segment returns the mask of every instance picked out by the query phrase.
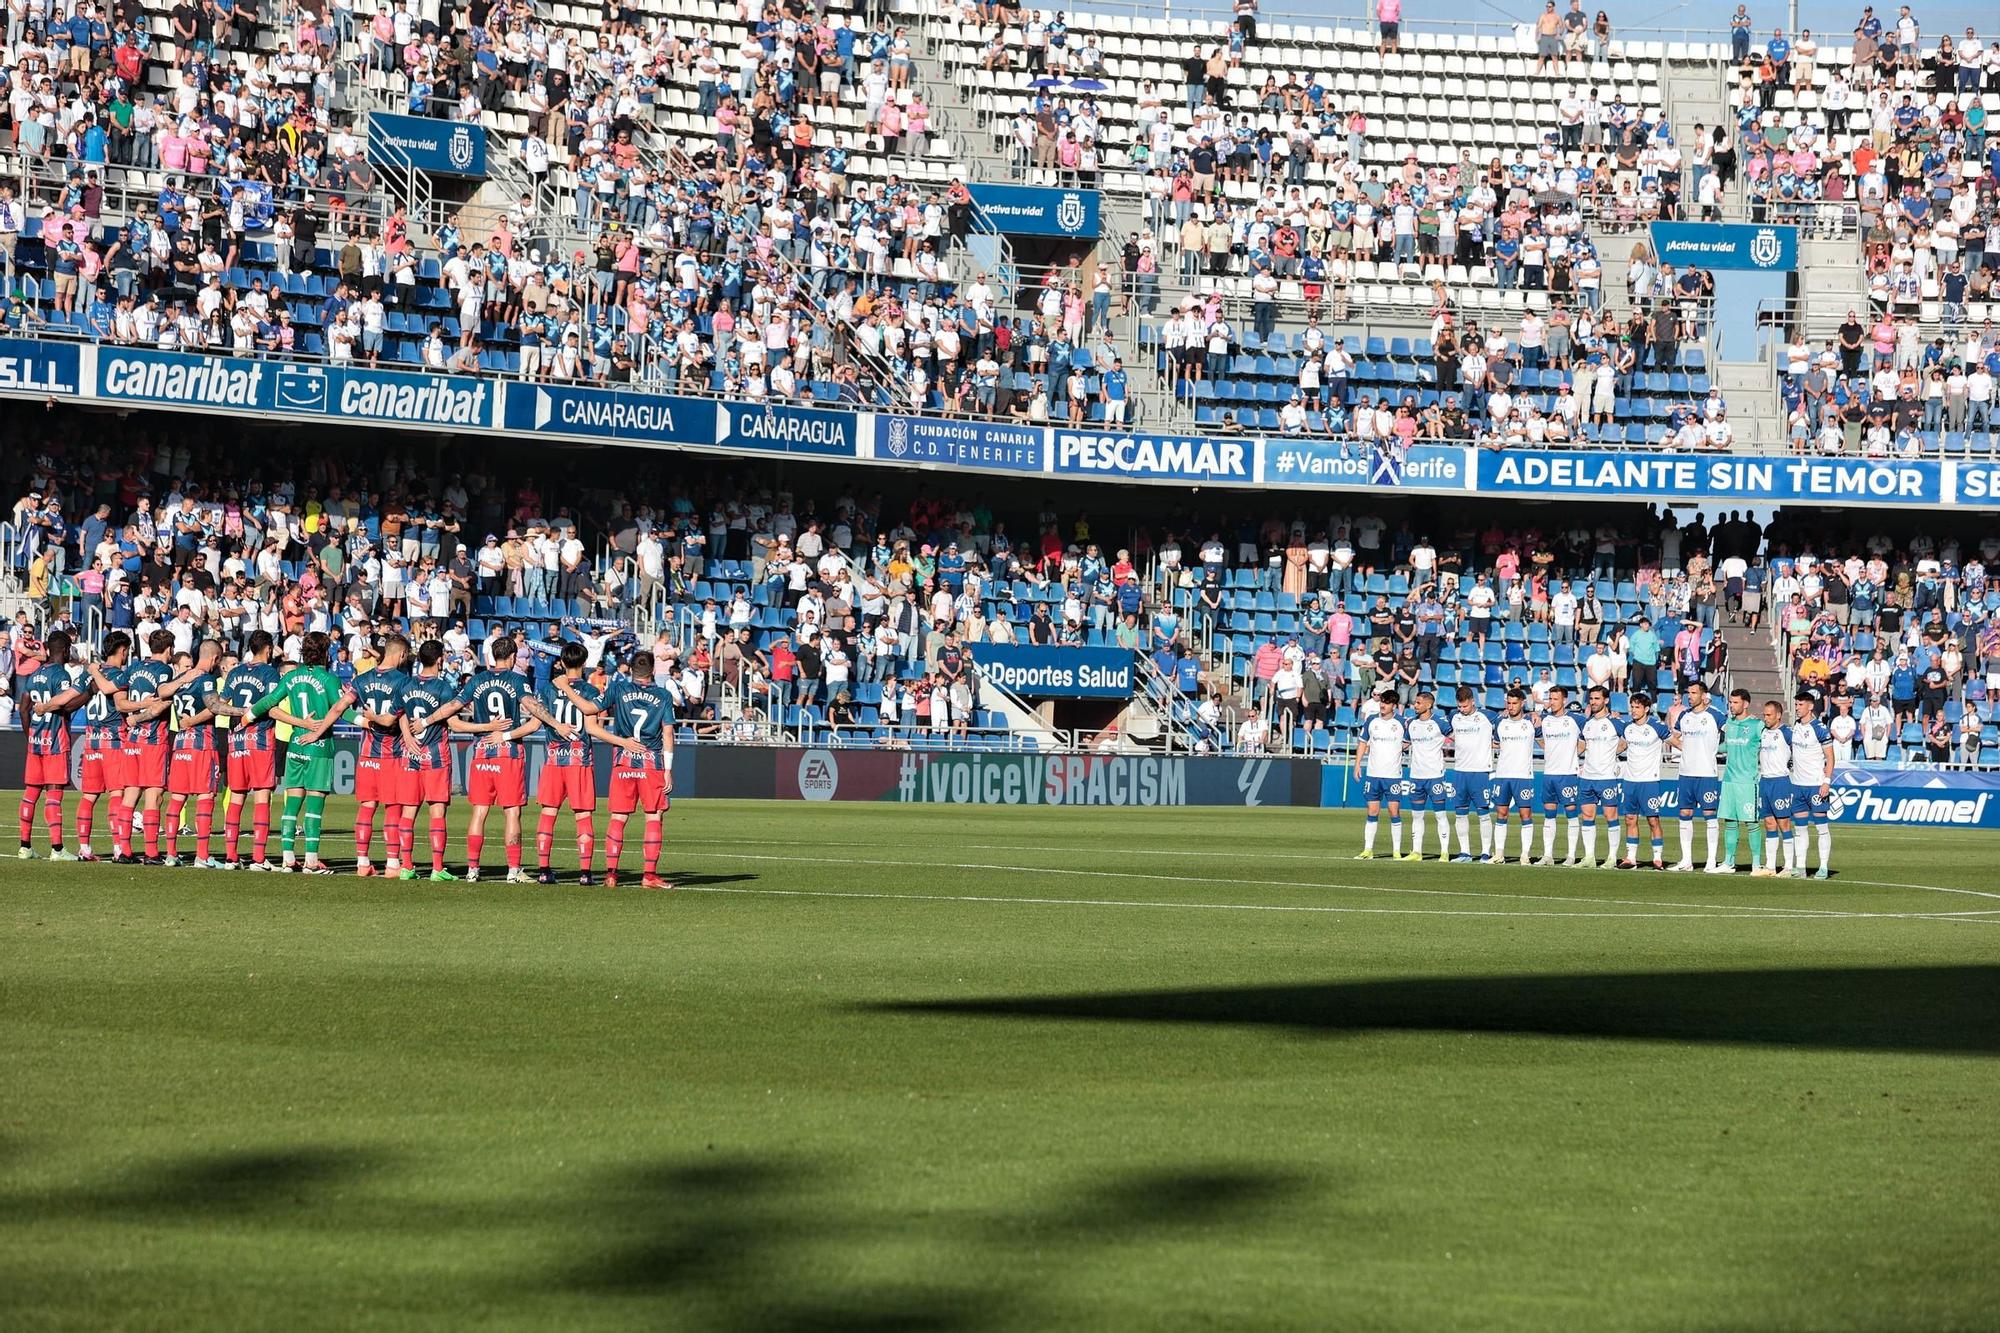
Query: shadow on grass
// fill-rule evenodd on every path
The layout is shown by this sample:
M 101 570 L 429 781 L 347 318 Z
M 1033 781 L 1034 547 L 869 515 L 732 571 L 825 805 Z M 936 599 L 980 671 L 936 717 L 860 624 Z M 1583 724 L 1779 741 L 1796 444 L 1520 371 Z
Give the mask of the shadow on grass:
M 2000 966 L 1968 966 L 1849 968 L 1438 978 L 883 1003 L 867 1007 L 874 1012 L 982 1017 L 1269 1026 L 1332 1034 L 1392 1030 L 1513 1033 L 1571 1037 L 1750 1044 L 1868 1051 L 2000 1055 Z
M 687 1308 L 713 1311 L 715 1326 L 750 1329 L 971 1330 L 1032 1317 L 1042 1301 L 1057 1301 L 1056 1288 L 1064 1274 L 1087 1280 L 1095 1260 L 1125 1245 L 1251 1220 L 1262 1206 L 1301 1187 L 1297 1178 L 1230 1167 L 1124 1172 L 1093 1179 L 1021 1208 L 922 1211 L 862 1203 L 841 1178 L 794 1158 L 664 1163 L 602 1179 L 596 1204 L 619 1218 L 624 1238 L 557 1273 L 558 1291 L 625 1297 L 673 1297 Z M 900 1249 L 915 1267 L 929 1251 L 947 1256 L 950 1263 L 899 1279 L 797 1281 L 798 1273 L 850 1266 L 858 1258 L 877 1270 Z M 1007 1266 L 992 1261 L 1032 1255 L 1044 1280 L 1033 1290 L 1017 1289 L 998 1276 Z
M 319 1234 L 377 1238 L 390 1231 L 422 1246 L 489 1236 L 498 1245 L 532 1219 L 537 1238 L 501 1272 L 479 1264 L 423 1272 L 424 1302 L 449 1302 L 454 1286 L 583 1308 L 596 1301 L 656 1311 L 672 1326 L 743 1331 L 849 1329 L 899 1333 L 966 1333 L 999 1325 L 1056 1328 L 1081 1292 L 1109 1279 L 1126 1249 L 1159 1241 L 1202 1242 L 1222 1229 L 1272 1226 L 1266 1206 L 1303 1191 L 1305 1178 L 1227 1165 L 1095 1172 L 1021 1203 L 993 1205 L 973 1191 L 953 1197 L 883 1198 L 900 1180 L 895 1162 L 879 1163 L 883 1176 L 868 1180 L 799 1155 L 673 1157 L 601 1168 L 537 1198 L 524 1214 L 519 1199 L 464 1200 L 447 1208 L 388 1196 L 398 1160 L 389 1154 L 315 1148 L 290 1151 L 207 1154 L 141 1164 L 98 1184 L 44 1191 L 0 1192 L 0 1228 L 67 1220 L 177 1228 L 206 1237 L 220 1224 L 251 1223 L 248 1242 L 279 1255 L 295 1220 Z
M 310 1148 L 253 1152 L 214 1153 L 141 1166 L 103 1185 L 80 1187 L 31 1200 L 0 1193 L 0 1218 L 13 1219 L 35 1216 L 83 1216 L 154 1221 L 273 1217 L 321 1207 L 330 1191 L 390 1162 L 388 1155 L 344 1149 Z

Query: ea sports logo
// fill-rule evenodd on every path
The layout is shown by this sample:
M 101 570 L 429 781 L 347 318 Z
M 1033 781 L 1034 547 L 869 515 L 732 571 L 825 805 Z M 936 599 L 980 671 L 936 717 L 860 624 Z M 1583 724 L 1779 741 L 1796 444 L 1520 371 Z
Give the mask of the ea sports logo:
M 474 156 L 475 149 L 471 131 L 467 126 L 454 127 L 447 144 L 447 156 L 453 167 L 463 170 L 470 166 Z
M 905 456 L 909 448 L 909 424 L 905 419 L 895 418 L 889 422 L 887 447 L 890 454 L 899 459 Z
M 1777 233 L 1772 228 L 1762 228 L 1753 236 L 1749 250 L 1751 261 L 1760 267 L 1771 267 L 1779 261 L 1782 251 L 1782 243 Z
M 805 752 L 799 760 L 797 778 L 800 795 L 808 801 L 827 801 L 833 799 L 837 790 L 839 779 L 838 761 L 833 753 L 824 749 L 813 749 Z
M 1085 223 L 1086 208 L 1083 199 L 1075 192 L 1065 192 L 1059 201 L 1056 212 L 1056 220 L 1059 227 L 1066 232 L 1078 232 Z

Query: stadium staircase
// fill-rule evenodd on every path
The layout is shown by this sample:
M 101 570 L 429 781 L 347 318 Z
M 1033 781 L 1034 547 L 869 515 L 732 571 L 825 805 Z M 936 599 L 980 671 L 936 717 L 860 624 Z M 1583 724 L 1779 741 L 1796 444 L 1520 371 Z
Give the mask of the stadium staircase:
M 958 66 L 953 59 L 957 37 L 924 0 L 898 0 L 894 12 L 912 31 L 913 79 L 921 85 L 933 116 L 933 137 L 947 143 L 952 161 L 965 165 L 967 182 L 1029 182 L 1025 167 L 1001 146 L 991 129 L 980 124 L 979 92 L 993 89 L 993 76 Z M 953 249 L 960 257 L 954 269 L 962 273 L 967 262 L 992 274 L 1003 299 L 1018 300 L 1023 285 L 1033 289 L 1040 274 L 1024 271 L 1014 262 L 1010 244 L 981 217 L 975 216 L 976 235 L 958 240 Z M 1128 421 L 1166 430 L 1194 430 L 1193 405 L 1179 401 L 1152 377 L 1134 376 L 1129 383 Z M 1143 224 L 1136 196 L 1100 190 L 1100 242 L 1097 254 L 1086 262 L 1086 275 L 1092 278 L 1091 265 L 1118 264 L 1117 237 L 1140 231 Z M 1139 338 L 1140 320 L 1136 313 L 1123 319 L 1113 315 L 1111 326 L 1121 358 L 1129 368 L 1149 364 Z
M 1724 624 L 1721 634 L 1728 649 L 1728 667 L 1731 688 L 1747 689 L 1755 701 L 1785 697 L 1790 691 L 1774 637 L 1768 626 L 1752 629 L 1740 625 Z
M 788 289 L 807 303 L 816 322 L 837 328 L 838 322 L 832 310 L 811 280 L 811 275 L 794 260 L 773 247 L 769 254 L 785 276 Z M 641 145 L 641 154 L 648 167 L 666 179 L 692 179 L 700 174 L 699 168 L 678 145 L 662 137 L 657 142 Z M 892 395 L 898 390 L 894 368 L 880 355 L 867 355 L 850 339 L 839 339 L 835 344 L 836 362 L 851 362 L 862 367 L 864 380 L 871 380 Z M 858 580 L 862 572 L 856 565 L 853 572 Z

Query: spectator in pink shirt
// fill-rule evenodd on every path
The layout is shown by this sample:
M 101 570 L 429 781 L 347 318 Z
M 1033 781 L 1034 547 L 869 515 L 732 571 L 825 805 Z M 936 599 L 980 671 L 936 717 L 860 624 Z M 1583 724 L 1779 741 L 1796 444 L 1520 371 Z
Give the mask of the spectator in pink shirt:
M 1701 679 L 1702 635 L 1698 621 L 1686 620 L 1673 640 L 1673 651 L 1676 674 L 1681 687 Z

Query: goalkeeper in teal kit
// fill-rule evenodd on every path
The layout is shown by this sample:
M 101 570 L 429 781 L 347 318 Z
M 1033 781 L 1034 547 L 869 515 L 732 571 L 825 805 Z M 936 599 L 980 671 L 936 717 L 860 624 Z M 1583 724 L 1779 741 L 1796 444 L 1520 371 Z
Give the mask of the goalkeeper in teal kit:
M 1721 865 L 1731 871 L 1735 871 L 1740 827 L 1749 829 L 1752 869 L 1762 865 L 1765 835 L 1758 804 L 1759 774 L 1758 758 L 1763 722 L 1753 714 L 1750 692 L 1739 688 L 1730 693 L 1727 721 L 1723 729 L 1724 766 L 1719 818 L 1724 822 L 1724 855 Z

